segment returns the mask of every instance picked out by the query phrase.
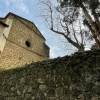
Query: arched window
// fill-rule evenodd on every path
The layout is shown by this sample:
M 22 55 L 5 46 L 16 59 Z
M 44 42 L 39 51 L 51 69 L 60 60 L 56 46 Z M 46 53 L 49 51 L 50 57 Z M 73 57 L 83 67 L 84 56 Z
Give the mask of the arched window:
M 31 45 L 32 44 L 28 41 L 25 42 L 25 43 L 27 47 L 30 47 Z

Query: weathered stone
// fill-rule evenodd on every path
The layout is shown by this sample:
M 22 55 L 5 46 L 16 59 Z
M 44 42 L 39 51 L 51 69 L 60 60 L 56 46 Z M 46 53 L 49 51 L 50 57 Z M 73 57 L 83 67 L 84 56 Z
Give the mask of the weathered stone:
M 18 89 L 17 91 L 17 95 L 21 95 L 21 93 Z
M 38 81 L 36 82 L 41 83 L 45 83 L 45 80 L 40 78 L 36 80 Z
M 39 88 L 40 90 L 45 91 L 46 89 L 46 85 L 40 85 Z
M 8 95 L 8 92 L 2 92 L 2 96 L 5 97 Z
M 48 97 L 48 99 L 46 100 L 59 100 L 55 97 Z
M 33 91 L 32 86 L 28 88 L 30 89 L 27 90 L 28 93 Z
M 30 98 L 33 100 L 35 100 L 35 97 L 33 96 Z
M 25 79 L 23 78 L 20 79 L 21 84 L 23 84 L 25 81 Z
M 16 89 L 13 87 L 11 87 L 11 91 L 14 91 Z
M 32 97 L 31 96 L 30 94 L 25 94 L 25 98 L 27 99 L 28 97 L 28 99 Z
M 18 68 L 5 71 L 1 71 L 0 74 L 0 91 L 0 100 L 100 100 L 100 63 L 98 59 L 98 62 L 92 59 L 96 59 L 97 56 L 100 56 L 100 51 L 96 52 L 97 51 L 88 51 L 88 52 L 76 54 L 72 56 L 71 57 L 67 56 L 60 58 L 51 59 L 47 61 L 40 62 L 29 64 L 31 65 L 26 65 L 26 67 L 17 69 Z M 93 57 L 92 55 L 93 52 Z M 77 57 L 77 62 L 76 60 Z M 40 76 L 39 74 L 40 71 Z M 93 60 L 93 64 L 92 62 Z
M 55 97 L 55 89 L 49 89 L 47 93 L 47 96 L 50 97 Z

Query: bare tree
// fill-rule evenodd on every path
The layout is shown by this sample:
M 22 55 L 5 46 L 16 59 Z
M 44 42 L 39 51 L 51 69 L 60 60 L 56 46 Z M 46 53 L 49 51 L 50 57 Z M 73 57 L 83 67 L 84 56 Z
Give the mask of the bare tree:
M 98 48 L 100 49 L 100 0 L 56 0 L 60 3 L 60 7 L 64 9 L 68 8 L 69 6 L 74 8 L 81 9 L 83 12 L 85 17 L 83 19 L 84 24 L 88 27 L 91 32 L 91 34 L 92 34 L 94 39 L 96 43 Z
M 84 26 L 81 20 L 82 20 L 83 15 L 82 14 L 81 10 L 74 7 L 68 7 L 64 9 L 63 10 L 60 6 L 58 7 L 59 6 L 52 4 L 54 3 L 49 0 L 39 0 L 39 6 L 41 6 L 40 10 L 39 8 L 40 13 L 39 11 L 39 16 L 43 18 L 45 21 L 48 28 L 52 31 L 63 36 L 66 40 L 69 43 L 78 49 L 78 52 L 83 52 L 85 49 L 85 45 L 86 47 L 87 43 L 93 39 L 91 34 L 87 34 L 90 33 L 89 29 Z M 80 16 L 80 17 L 78 16 L 79 14 Z

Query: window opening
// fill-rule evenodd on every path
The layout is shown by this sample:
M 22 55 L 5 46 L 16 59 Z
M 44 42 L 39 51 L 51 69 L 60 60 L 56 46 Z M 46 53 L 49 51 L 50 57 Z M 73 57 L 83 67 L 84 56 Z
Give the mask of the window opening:
M 30 47 L 31 45 L 29 41 L 26 41 L 25 43 L 27 47 Z

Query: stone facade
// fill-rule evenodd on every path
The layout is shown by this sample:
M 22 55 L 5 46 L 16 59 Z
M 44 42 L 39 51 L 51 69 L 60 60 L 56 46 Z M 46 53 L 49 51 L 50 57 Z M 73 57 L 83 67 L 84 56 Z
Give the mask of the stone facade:
M 9 68 L 22 65 L 28 63 L 39 61 L 41 61 L 49 58 L 49 48 L 45 43 L 46 40 L 45 39 L 35 25 L 31 22 L 14 14 L 10 13 L 4 18 L 0 19 L 2 22 L 0 25 L 0 43 L 1 48 L 0 49 L 1 53 L 0 64 L 0 69 Z M 5 26 L 3 24 L 4 22 Z M 5 25 L 7 24 L 8 26 Z
M 95 50 L 97 51 L 89 51 L 82 53 L 76 53 L 70 56 L 66 56 L 61 58 L 59 57 L 54 59 L 46 60 L 47 61 L 33 63 L 22 67 L 8 70 L 1 71 L 0 74 L 0 100 L 100 100 L 100 50 Z

